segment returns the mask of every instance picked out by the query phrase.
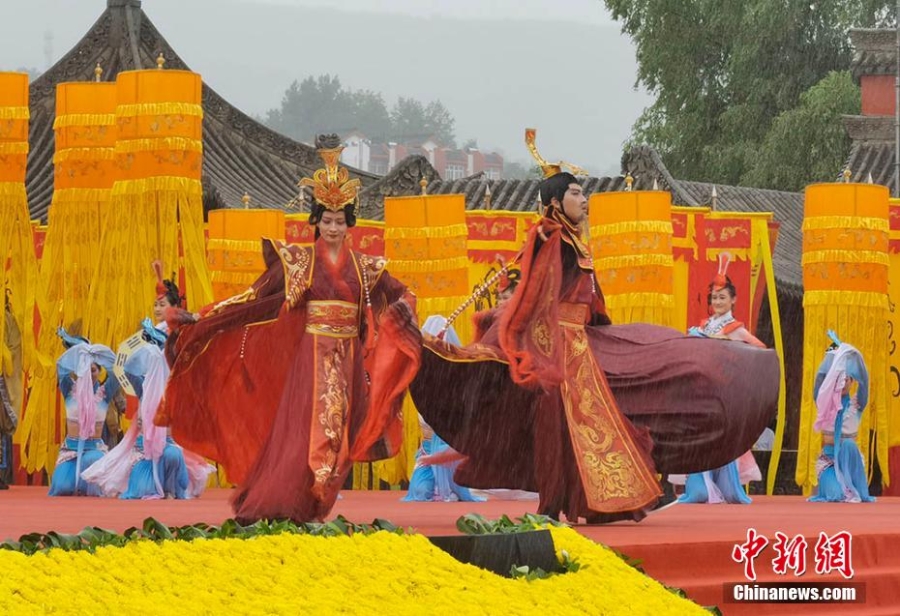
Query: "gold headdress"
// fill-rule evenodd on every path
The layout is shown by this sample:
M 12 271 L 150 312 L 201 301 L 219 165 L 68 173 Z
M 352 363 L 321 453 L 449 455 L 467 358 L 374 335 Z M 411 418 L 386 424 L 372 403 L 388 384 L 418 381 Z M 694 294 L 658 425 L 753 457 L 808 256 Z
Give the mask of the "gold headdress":
M 325 164 L 325 168 L 318 169 L 311 178 L 305 177 L 300 180 L 298 184 L 301 188 L 307 186 L 312 187 L 314 200 L 329 210 L 335 212 L 341 211 L 344 207 L 353 203 L 356 199 L 360 183 L 360 179 L 350 179 L 348 170 L 338 164 L 343 147 L 337 134 L 330 135 L 317 135 L 316 140 L 317 150 Z
M 574 175 L 580 175 L 584 176 L 589 175 L 587 171 L 581 168 L 566 162 L 562 161 L 554 163 L 548 163 L 538 152 L 535 143 L 536 129 L 530 128 L 525 129 L 525 141 L 528 148 L 534 158 L 542 170 L 545 179 L 549 178 L 563 171 L 564 166 Z

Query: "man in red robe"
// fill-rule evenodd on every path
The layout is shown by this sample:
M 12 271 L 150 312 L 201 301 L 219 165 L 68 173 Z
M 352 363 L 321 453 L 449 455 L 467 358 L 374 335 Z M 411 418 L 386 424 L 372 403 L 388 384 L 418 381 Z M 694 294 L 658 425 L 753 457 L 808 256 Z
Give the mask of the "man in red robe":
M 532 130 L 525 137 L 546 176 L 539 189 L 545 210 L 541 223 L 532 229 L 522 253 L 522 279 L 509 302 L 499 309 L 499 317 L 478 342 L 462 349 L 426 336 L 422 368 L 409 389 L 419 410 L 435 431 L 468 459 L 458 469 L 455 480 L 470 487 L 536 490 L 540 493 L 539 513 L 558 518 L 563 512 L 570 521 L 606 522 L 621 519 L 641 520 L 662 494 L 655 473 L 714 468 L 745 452 L 775 413 L 778 388 L 778 363 L 774 352 L 728 344 L 709 345 L 668 328 L 645 325 L 611 326 L 601 291 L 595 280 L 591 252 L 581 239 L 579 226 L 587 216 L 587 202 L 577 178 L 537 156 Z

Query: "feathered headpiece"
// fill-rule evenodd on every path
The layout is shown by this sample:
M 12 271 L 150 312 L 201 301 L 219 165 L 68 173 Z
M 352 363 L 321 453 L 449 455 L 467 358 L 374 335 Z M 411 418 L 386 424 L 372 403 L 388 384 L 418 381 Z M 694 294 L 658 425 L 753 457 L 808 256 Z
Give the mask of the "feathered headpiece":
M 172 274 L 172 279 L 167 280 L 163 279 L 163 265 L 161 261 L 156 260 L 151 263 L 151 266 L 154 271 L 156 278 L 156 299 L 160 299 L 171 294 L 176 300 L 173 305 L 180 306 L 183 299 L 180 295 L 180 292 L 177 285 L 174 281 L 176 275 L 174 271 Z
M 339 165 L 340 154 L 344 147 L 335 133 L 331 135 L 317 135 L 316 140 L 317 151 L 324 162 L 326 167 L 316 170 L 312 178 L 304 177 L 297 183 L 301 187 L 312 187 L 314 200 L 332 212 L 338 212 L 355 201 L 360 184 L 360 179 L 350 179 L 348 169 Z
M 160 260 L 156 260 L 151 263 L 151 266 L 156 276 L 156 293 L 157 299 L 166 295 L 167 289 L 163 279 L 162 263 Z
M 730 282 L 727 276 L 727 271 L 731 257 L 729 253 L 723 251 L 718 258 L 718 271 L 712 282 L 711 287 L 711 291 L 719 291 L 726 288 Z
M 573 175 L 577 175 L 585 176 L 589 175 L 587 171 L 579 167 L 563 161 L 552 163 L 547 162 L 539 153 L 535 145 L 536 129 L 528 127 L 525 131 L 525 142 L 530 152 L 542 171 L 545 180 L 563 171 L 563 167 L 567 168 Z

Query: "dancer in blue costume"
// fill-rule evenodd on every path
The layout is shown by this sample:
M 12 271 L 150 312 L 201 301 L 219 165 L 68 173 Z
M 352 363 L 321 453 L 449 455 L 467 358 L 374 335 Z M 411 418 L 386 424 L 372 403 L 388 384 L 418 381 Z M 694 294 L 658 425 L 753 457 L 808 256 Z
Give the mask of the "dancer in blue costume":
M 685 481 L 685 491 L 677 502 L 691 504 L 706 503 L 751 504 L 751 499 L 742 485 L 752 480 L 761 481 L 761 474 L 751 452 L 749 450 L 737 460 L 716 469 L 688 475 Z M 727 252 L 720 255 L 718 273 L 709 287 L 708 303 L 713 315 L 699 326 L 689 329 L 688 335 L 739 341 L 761 348 L 766 348 L 764 344 L 749 332 L 742 323 L 734 319 L 732 311 L 736 300 L 736 288 L 727 275 L 727 269 L 729 262 Z M 677 482 L 676 477 L 670 477 L 670 481 Z
M 166 335 L 145 318 L 139 339 L 134 337 L 121 345 L 120 355 L 125 356 L 125 349 L 134 349 L 122 362 L 122 373 L 133 393 L 140 400 L 137 416 L 120 444 L 111 451 L 107 457 L 81 476 L 100 487 L 104 496 L 117 496 L 122 499 L 151 499 L 168 498 L 185 499 L 199 496 L 205 486 L 207 477 L 215 469 L 200 458 L 193 460 L 167 433 L 166 428 L 154 425 L 154 419 L 161 405 L 169 370 L 162 351 L 166 339 Z
M 98 487 L 78 478 L 84 470 L 101 460 L 108 450 L 101 437 L 110 402 L 120 387 L 111 372 L 116 357 L 107 346 L 92 344 L 85 338 L 71 336 L 61 327 L 58 332 L 67 350 L 61 355 L 57 362 L 58 385 L 65 402 L 66 416 L 66 438 L 60 449 L 50 484 L 49 496 L 100 496 L 101 492 Z
M 477 502 L 486 499 L 474 496 L 468 488 L 458 485 L 453 479 L 453 474 L 462 459 L 449 445 L 439 437 L 420 415 L 419 421 L 422 432 L 422 444 L 416 454 L 416 466 L 410 480 L 409 490 L 403 501 L 462 501 Z M 447 321 L 444 316 L 433 315 L 426 320 L 422 328 L 423 332 L 435 335 L 442 330 Z M 459 347 L 460 341 L 456 332 L 451 326 L 444 334 L 444 340 Z M 438 455 L 455 457 L 451 461 L 440 463 L 429 463 L 429 457 Z
M 873 502 L 877 500 L 869 494 L 864 460 L 856 442 L 860 418 L 868 402 L 869 382 L 867 369 L 861 353 L 851 345 L 841 342 L 833 332 L 829 331 L 829 336 L 833 342 L 819 367 L 815 378 L 814 393 L 818 415 L 813 428 L 822 434 L 823 449 L 817 461 L 818 491 L 809 500 L 813 502 Z

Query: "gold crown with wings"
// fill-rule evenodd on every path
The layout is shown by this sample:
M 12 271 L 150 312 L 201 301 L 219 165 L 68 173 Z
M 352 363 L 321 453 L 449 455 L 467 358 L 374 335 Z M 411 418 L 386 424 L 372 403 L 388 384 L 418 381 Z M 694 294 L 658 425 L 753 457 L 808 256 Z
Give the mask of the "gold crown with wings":
M 350 179 L 348 169 L 338 165 L 343 147 L 337 134 L 317 135 L 316 140 L 317 151 L 326 166 L 315 171 L 312 178 L 304 177 L 297 184 L 301 187 L 311 187 L 314 200 L 330 211 L 337 212 L 350 205 L 356 200 L 360 184 L 360 179 Z
M 554 163 L 550 163 L 543 158 L 539 153 L 535 145 L 536 129 L 528 127 L 525 131 L 525 142 L 534 159 L 540 167 L 543 173 L 544 179 L 549 178 L 562 172 L 564 167 L 574 175 L 579 176 L 586 176 L 590 174 L 587 171 L 570 163 L 562 161 Z

